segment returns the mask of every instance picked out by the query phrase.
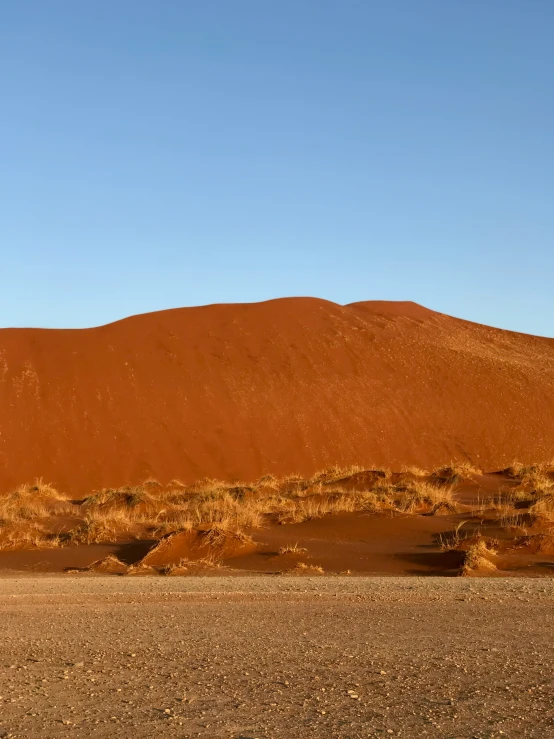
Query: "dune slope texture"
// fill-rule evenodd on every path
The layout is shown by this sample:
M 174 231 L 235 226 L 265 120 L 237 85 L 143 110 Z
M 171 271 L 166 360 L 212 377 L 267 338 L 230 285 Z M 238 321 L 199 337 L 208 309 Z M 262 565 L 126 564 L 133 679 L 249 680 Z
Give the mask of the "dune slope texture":
M 177 309 L 132 317 L 106 326 L 82 330 L 0 329 L 0 486 L 5 489 L 40 476 L 74 492 L 141 481 L 151 475 L 163 481 L 176 477 L 188 482 L 207 476 L 225 479 L 253 479 L 264 474 L 311 473 L 330 464 L 399 467 L 409 464 L 435 466 L 455 460 L 469 460 L 485 469 L 500 469 L 513 459 L 534 462 L 554 457 L 554 340 L 501 331 L 435 313 L 413 303 L 366 302 L 342 306 L 318 299 L 298 298 L 257 303 Z

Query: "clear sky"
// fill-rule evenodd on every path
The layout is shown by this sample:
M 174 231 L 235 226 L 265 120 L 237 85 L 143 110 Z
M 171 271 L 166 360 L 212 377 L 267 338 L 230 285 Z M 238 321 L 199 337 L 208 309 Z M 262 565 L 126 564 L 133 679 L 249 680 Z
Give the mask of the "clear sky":
M 89 327 L 141 312 L 194 304 L 253 301 L 288 295 L 313 295 L 342 303 L 371 299 L 414 300 L 439 311 L 502 327 L 554 337 L 554 0 L 56 0 L 15 0 L 0 3 L 0 326 Z

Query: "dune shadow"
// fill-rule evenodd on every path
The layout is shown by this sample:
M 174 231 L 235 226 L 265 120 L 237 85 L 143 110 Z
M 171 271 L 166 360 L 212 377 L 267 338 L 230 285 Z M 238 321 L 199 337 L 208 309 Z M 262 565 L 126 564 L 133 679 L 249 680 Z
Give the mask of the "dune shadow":
M 554 572 L 554 562 L 552 561 L 548 562 L 546 561 L 536 562 L 536 566 L 546 569 L 551 570 Z
M 457 551 L 448 551 L 446 552 L 411 552 L 396 554 L 395 558 L 410 564 L 419 566 L 420 569 L 411 568 L 406 570 L 406 574 L 424 576 L 442 576 L 449 577 L 457 575 L 463 563 L 464 553 Z
M 116 555 L 120 561 L 128 565 L 134 564 L 141 560 L 157 542 L 157 540 L 137 540 L 139 541 L 129 542 L 122 545 L 116 550 Z

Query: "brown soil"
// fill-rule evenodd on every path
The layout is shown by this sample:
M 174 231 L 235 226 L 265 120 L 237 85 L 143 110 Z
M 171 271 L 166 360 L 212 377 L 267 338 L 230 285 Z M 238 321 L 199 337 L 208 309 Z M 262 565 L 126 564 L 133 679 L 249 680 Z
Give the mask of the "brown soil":
M 487 470 L 500 469 L 517 457 L 526 463 L 553 456 L 554 380 L 554 340 L 501 331 L 438 314 L 411 303 L 366 302 L 343 306 L 317 299 L 297 298 L 242 305 L 215 305 L 136 316 L 107 326 L 84 330 L 2 329 L 0 335 L 0 489 L 8 490 L 23 481 L 41 476 L 76 496 L 104 486 L 138 483 L 151 475 L 167 481 L 169 474 L 188 482 L 207 476 L 223 479 L 255 479 L 265 473 L 309 475 L 328 464 L 401 467 L 404 463 L 430 466 L 468 459 Z
M 551 580 L 318 577 L 232 578 L 100 578 L 20 577 L 0 580 L 0 621 L 2 625 L 2 658 L 0 662 L 0 735 L 17 739 L 150 739 L 161 736 L 167 739 L 356 739 L 364 737 L 425 737 L 429 739 L 552 738 L 554 729 L 554 651 L 552 647 L 554 588 Z

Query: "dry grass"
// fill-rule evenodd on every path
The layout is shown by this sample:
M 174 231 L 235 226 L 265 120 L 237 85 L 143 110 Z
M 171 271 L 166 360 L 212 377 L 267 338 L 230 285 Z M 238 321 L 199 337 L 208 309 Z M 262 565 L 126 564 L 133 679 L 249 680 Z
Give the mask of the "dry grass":
M 443 552 L 458 552 L 445 557 L 465 575 L 491 574 L 495 569 L 495 544 L 481 535 L 491 531 L 500 536 L 503 553 L 520 548 L 530 555 L 554 552 L 554 463 L 526 466 L 515 463 L 509 468 L 510 482 L 501 479 L 494 493 L 487 484 L 478 492 L 480 470 L 468 463 L 452 464 L 428 472 L 414 466 L 393 474 L 387 469 L 367 470 L 360 467 L 330 467 L 307 478 L 292 474 L 281 479 L 268 474 L 251 483 L 228 483 L 206 478 L 188 486 L 176 479 L 165 485 L 151 478 L 140 485 L 95 491 L 80 503 L 74 503 L 49 484 L 39 480 L 0 497 L 0 549 L 31 549 L 113 542 L 133 539 L 157 539 L 173 532 L 195 532 L 182 539 L 203 547 L 180 550 L 176 557 L 186 554 L 193 557 L 162 567 L 138 563 L 128 568 L 117 560 L 100 563 L 108 573 L 111 567 L 121 574 L 201 575 L 212 569 L 221 567 L 230 552 L 254 551 L 257 545 L 249 535 L 252 529 L 277 524 L 297 524 L 318 518 L 356 512 L 390 516 L 449 515 L 463 511 L 464 519 L 452 530 L 438 536 L 436 542 Z M 291 575 L 323 575 L 323 568 L 306 562 L 307 549 L 297 543 L 284 544 L 278 551 L 278 555 L 290 555 Z M 456 497 L 457 484 L 473 481 L 473 490 L 464 500 L 474 502 L 461 504 Z M 493 529 L 505 528 L 500 535 Z
M 307 549 L 299 546 L 297 542 L 294 544 L 290 544 L 282 546 L 278 551 L 278 555 L 296 554 L 300 554 L 307 553 Z
M 465 552 L 464 557 L 461 574 L 465 576 L 473 574 L 477 571 L 492 571 L 497 569 L 491 558 L 496 555 L 496 551 L 486 539 L 479 538 L 476 542 L 472 543 Z
M 371 512 L 388 511 L 415 513 L 434 509 L 435 513 L 451 511 L 452 502 L 452 486 L 425 481 L 422 474 L 404 484 L 393 485 L 390 471 L 385 469 L 368 470 L 355 466 L 345 468 L 336 466 L 321 471 L 306 480 L 298 475 L 290 475 L 280 480 L 268 474 L 251 484 L 204 479 L 188 486 L 175 479 L 165 486 L 150 478 L 142 485 L 103 489 L 90 495 L 79 505 L 74 505 L 52 487 L 41 480 L 0 498 L 0 541 L 12 542 L 18 537 L 22 542 L 31 521 L 41 522 L 53 532 L 57 520 L 69 516 L 81 519 L 73 528 L 60 536 L 60 541 L 66 545 L 87 544 L 114 541 L 125 535 L 148 535 L 159 537 L 171 532 L 210 527 L 215 531 L 237 531 L 262 527 L 270 522 L 297 523 L 324 516 L 359 511 Z M 7 526 L 15 527 L 19 532 L 6 537 Z M 346 489 L 344 482 L 354 481 L 354 488 Z
M 554 474 L 554 460 L 527 465 L 520 463 L 522 462 L 515 461 L 504 470 L 502 471 L 509 477 L 523 481 L 527 481 L 531 478 L 537 475 L 542 475 L 542 476 Z
M 429 512 L 429 515 L 437 516 L 444 515 L 452 515 L 458 513 L 458 507 L 455 502 L 449 501 L 442 501 L 435 504 Z
M 206 530 L 202 531 L 202 536 L 203 542 L 214 549 L 221 549 L 230 542 L 245 545 L 253 545 L 254 543 L 252 538 L 241 531 L 226 528 L 220 525 L 216 525 Z
M 541 497 L 529 507 L 529 514 L 534 517 L 548 523 L 554 522 L 554 492 Z
M 218 557 L 214 555 L 210 555 L 200 559 L 191 560 L 183 558 L 176 563 L 169 564 L 159 568 L 160 575 L 173 576 L 193 574 L 195 572 L 201 572 L 202 570 L 221 569 L 225 568 Z
M 438 542 L 441 549 L 443 552 L 458 550 L 463 540 L 466 540 L 469 536 L 468 532 L 463 532 L 463 527 L 469 521 L 466 520 L 459 522 L 453 531 L 438 535 Z
M 473 475 L 479 475 L 483 474 L 483 470 L 475 465 L 471 461 L 466 461 L 461 463 L 454 463 L 452 466 L 453 470 L 458 474 L 463 477 L 470 477 Z
M 324 483 L 334 482 L 348 478 L 366 470 L 362 467 L 357 465 L 352 465 L 348 467 L 341 467 L 336 465 L 324 469 L 318 472 L 308 480 L 308 484 L 313 485 L 319 483 L 319 482 Z M 382 472 L 386 475 L 385 471 Z
M 123 538 L 158 538 L 171 532 L 202 530 L 214 549 L 228 535 L 247 537 L 243 532 L 275 523 L 293 524 L 327 516 L 356 512 L 413 515 L 449 515 L 469 507 L 457 505 L 455 494 L 457 483 L 481 473 L 472 463 L 450 463 L 431 472 L 415 467 L 407 467 L 399 474 L 386 469 L 365 469 L 359 466 L 326 468 L 307 478 L 293 474 L 280 479 L 268 474 L 251 483 L 228 483 L 206 478 L 188 486 L 177 479 L 165 485 L 151 478 L 140 485 L 95 491 L 79 505 L 74 504 L 52 486 L 40 479 L 0 498 L 0 547 L 70 545 L 117 541 Z M 487 506 L 508 527 L 527 528 L 532 520 L 554 521 L 554 463 L 524 466 L 514 463 L 509 470 L 519 484 Z M 484 506 L 472 506 L 474 515 L 483 514 Z M 447 535 L 441 546 L 452 548 Z
M 126 520 L 115 513 L 102 515 L 97 512 L 92 513 L 88 512 L 81 523 L 74 529 L 67 533 L 62 535 L 63 543 L 69 545 L 88 544 L 110 542 L 115 541 L 122 529 L 126 530 Z
M 525 529 L 529 526 L 554 522 L 554 479 L 536 465 L 520 470 L 519 485 L 505 492 L 490 508 L 494 508 L 499 515 L 503 527 L 510 529 Z
M 23 485 L 16 490 L 0 497 L 0 527 L 19 522 L 27 522 L 47 518 L 52 515 L 66 514 L 73 512 L 74 508 L 67 498 L 50 485 L 39 479 L 32 485 Z
M 537 498 L 544 496 L 550 495 L 554 493 L 554 479 L 553 479 L 541 471 L 536 471 L 522 478 L 522 485 L 529 493 L 532 497 Z
M 89 568 L 93 568 L 100 565 L 105 566 L 110 566 L 127 567 L 127 565 L 123 562 L 116 556 L 111 554 L 100 560 L 98 560 L 90 565 Z
M 66 500 L 67 497 L 55 489 L 51 483 L 45 483 L 42 478 L 37 478 L 34 484 L 25 484 L 19 487 L 16 492 L 23 496 L 31 496 L 34 498 L 43 498 L 55 500 Z
M 169 576 L 173 575 L 182 574 L 186 574 L 189 570 L 189 566 L 190 562 L 185 558 L 183 558 L 176 563 L 171 563 L 161 567 L 159 571 L 163 575 Z
M 505 507 L 500 513 L 499 520 L 501 527 L 512 533 L 521 534 L 525 534 L 529 526 L 532 526 L 535 521 L 534 517 L 526 511 L 522 511 L 509 507 Z
M 50 548 L 60 546 L 62 540 L 55 532 L 55 522 L 58 517 L 74 513 L 75 509 L 67 497 L 60 493 L 50 484 L 39 479 L 33 484 L 27 484 L 10 493 L 0 496 L 0 549 Z
M 3 536 L 0 540 L 0 550 L 25 549 L 35 549 L 56 548 L 62 545 L 62 540 L 60 536 L 47 531 L 43 526 L 35 523 L 31 523 L 24 528 L 19 527 L 14 529 L 10 528 L 2 531 Z
M 525 467 L 522 463 L 515 461 L 502 471 L 508 476 L 515 479 L 519 479 Z
M 75 571 L 86 572 L 93 572 L 109 574 L 127 574 L 128 565 L 120 560 L 117 556 L 110 554 L 104 558 L 95 561 L 86 567 Z
M 454 490 L 454 485 L 438 485 L 418 479 L 405 484 L 382 486 L 378 488 L 382 494 L 381 502 L 389 505 L 399 512 L 407 514 L 432 511 L 437 513 L 446 508 L 450 513 L 454 508 L 453 494 Z
M 401 469 L 401 475 L 411 475 L 415 477 L 425 477 L 429 476 L 429 471 L 423 469 L 416 466 L 406 466 Z
M 275 514 L 278 523 L 299 523 L 316 518 L 342 513 L 358 511 L 367 511 L 376 512 L 379 508 L 379 498 L 374 492 L 360 493 L 354 492 L 348 493 L 338 490 L 323 495 L 317 493 L 311 496 L 305 496 L 297 498 L 283 498 L 273 501 L 271 513 Z
M 464 480 L 471 479 L 473 476 L 482 474 L 482 471 L 469 462 L 451 463 L 450 465 L 438 468 L 431 473 L 431 478 L 442 484 L 449 485 L 456 485 Z

